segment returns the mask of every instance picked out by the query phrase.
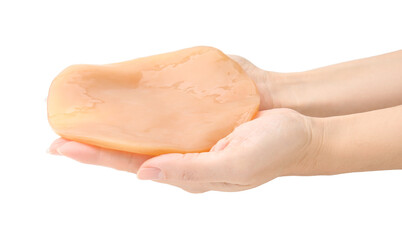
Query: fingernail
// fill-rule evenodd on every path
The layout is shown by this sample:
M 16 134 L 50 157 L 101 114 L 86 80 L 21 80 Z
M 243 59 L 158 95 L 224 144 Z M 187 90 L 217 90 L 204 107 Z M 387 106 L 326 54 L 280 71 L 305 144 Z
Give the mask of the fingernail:
M 159 168 L 155 168 L 152 167 L 148 168 L 143 168 L 137 173 L 137 177 L 142 180 L 160 180 L 164 178 L 163 174 Z
M 65 139 L 61 138 L 56 140 L 55 140 L 47 150 L 47 153 L 54 155 L 60 155 L 60 153 L 56 150 L 66 143 L 70 142 L 69 141 Z

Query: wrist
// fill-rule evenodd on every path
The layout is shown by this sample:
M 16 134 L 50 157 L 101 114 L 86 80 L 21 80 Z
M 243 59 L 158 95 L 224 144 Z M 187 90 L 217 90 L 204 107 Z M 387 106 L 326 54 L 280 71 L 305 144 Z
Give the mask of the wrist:
M 300 158 L 296 158 L 295 160 L 288 170 L 286 176 L 300 176 L 317 175 L 320 170 L 318 169 L 320 166 L 317 161 L 321 158 L 325 151 L 326 143 L 325 141 L 326 135 L 327 122 L 325 118 L 318 118 L 303 116 L 305 119 L 305 125 L 307 130 L 307 134 L 305 147 L 303 151 L 299 154 Z
M 303 87 L 303 81 L 304 77 L 302 73 L 285 73 L 271 72 L 267 72 L 268 79 L 267 83 L 271 98 L 273 108 L 289 108 L 295 110 L 299 110 L 302 106 L 300 91 Z
M 321 136 L 321 140 L 319 145 L 314 145 L 316 150 L 308 157 L 306 166 L 303 171 L 299 171 L 300 175 L 328 175 L 355 172 L 397 169 L 402 169 L 402 163 L 401 159 L 402 153 L 401 142 L 402 136 L 401 132 L 402 110 L 402 106 L 395 107 L 361 113 L 325 118 L 312 118 L 321 125 L 316 135 Z
M 351 166 L 359 163 L 353 160 L 350 150 L 357 147 L 353 145 L 358 143 L 352 139 L 357 137 L 358 132 L 353 133 L 353 129 L 356 128 L 356 115 L 347 115 L 345 116 L 341 116 L 322 118 L 309 117 L 311 128 L 311 140 L 305 157 L 297 164 L 293 171 L 292 175 L 304 176 L 319 175 L 330 175 L 343 173 L 360 170 L 358 166 Z M 365 151 L 361 148 L 356 151 Z
M 291 81 L 289 76 L 291 74 L 275 72 L 267 71 L 257 68 L 253 71 L 249 70 L 248 74 L 252 76 L 257 86 L 260 96 L 260 110 L 267 110 L 275 108 L 288 108 L 296 110 L 297 107 L 293 104 L 298 102 L 294 100 L 295 96 L 292 95 L 293 90 L 298 83 L 294 80 L 298 79 L 293 77 Z
M 338 103 L 334 101 L 334 99 L 327 96 L 331 93 L 329 90 L 327 85 L 323 84 L 326 81 L 322 81 L 323 77 L 319 71 L 305 71 L 307 72 L 284 73 L 279 73 L 271 72 L 268 74 L 269 78 L 268 84 L 273 108 L 289 108 L 297 111 L 305 115 L 319 117 L 337 115 L 334 108 Z

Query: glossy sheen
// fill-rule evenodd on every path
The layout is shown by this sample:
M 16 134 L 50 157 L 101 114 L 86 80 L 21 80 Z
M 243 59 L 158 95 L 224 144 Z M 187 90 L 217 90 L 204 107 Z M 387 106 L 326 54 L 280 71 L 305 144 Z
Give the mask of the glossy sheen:
M 218 50 L 210 47 L 195 47 L 174 52 L 107 65 L 74 65 L 67 68 L 55 78 L 49 90 L 48 103 L 48 116 L 50 124 L 56 133 L 65 138 L 107 148 L 131 152 L 154 155 L 172 152 L 196 152 L 207 151 L 220 139 L 226 136 L 237 126 L 251 119 L 257 112 L 259 105 L 259 96 L 254 83 L 237 63 Z

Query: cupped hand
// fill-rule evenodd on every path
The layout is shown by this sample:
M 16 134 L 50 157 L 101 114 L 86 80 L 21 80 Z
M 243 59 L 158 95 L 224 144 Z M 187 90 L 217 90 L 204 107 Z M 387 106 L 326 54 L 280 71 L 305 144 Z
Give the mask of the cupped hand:
M 218 142 L 209 152 L 180 154 L 176 153 L 165 154 L 154 157 L 99 148 L 64 139 L 59 139 L 54 142 L 49 149 L 50 153 L 63 155 L 84 163 L 99 165 L 136 173 L 139 179 L 152 180 L 177 186 L 189 192 L 197 193 L 211 190 L 222 191 L 240 191 L 256 187 L 277 177 L 293 174 L 300 168 L 308 166 L 314 152 L 317 147 L 313 138 L 320 138 L 313 135 L 314 120 L 289 109 L 275 109 L 259 112 L 256 118 L 239 126 L 230 134 Z

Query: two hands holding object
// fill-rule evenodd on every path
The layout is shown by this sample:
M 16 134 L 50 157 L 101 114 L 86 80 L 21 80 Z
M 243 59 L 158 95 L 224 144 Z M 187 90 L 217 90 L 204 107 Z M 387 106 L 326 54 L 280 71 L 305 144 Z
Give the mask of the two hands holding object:
M 232 56 L 255 82 L 261 97 L 260 111 L 256 118 L 239 126 L 230 134 L 216 143 L 209 152 L 180 154 L 174 153 L 152 156 L 124 152 L 100 148 L 60 138 L 53 142 L 49 149 L 50 153 L 69 157 L 83 163 L 105 166 L 137 174 L 139 179 L 152 180 L 177 186 L 189 192 L 196 193 L 212 190 L 221 191 L 239 191 L 253 188 L 281 176 L 290 176 L 334 174 L 363 171 L 402 169 L 402 50 L 387 54 L 343 63 L 299 73 L 283 73 L 269 72 L 258 68 L 244 58 Z

